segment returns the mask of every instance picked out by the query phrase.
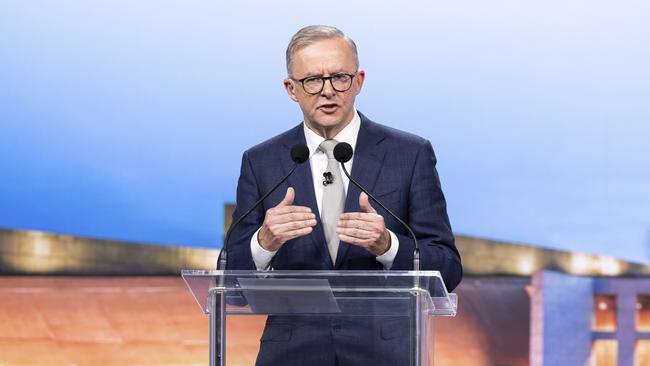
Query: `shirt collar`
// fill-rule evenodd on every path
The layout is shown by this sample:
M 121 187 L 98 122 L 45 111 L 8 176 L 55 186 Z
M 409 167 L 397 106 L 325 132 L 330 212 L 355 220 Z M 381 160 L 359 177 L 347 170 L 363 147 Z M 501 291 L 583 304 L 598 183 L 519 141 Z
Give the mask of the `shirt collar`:
M 345 142 L 351 145 L 353 149 L 355 149 L 357 137 L 360 129 L 360 117 L 355 108 L 353 117 L 350 123 L 333 138 L 339 142 Z M 306 123 L 303 123 L 303 127 L 307 145 L 310 152 L 310 156 L 317 152 L 320 145 L 325 139 L 307 127 Z

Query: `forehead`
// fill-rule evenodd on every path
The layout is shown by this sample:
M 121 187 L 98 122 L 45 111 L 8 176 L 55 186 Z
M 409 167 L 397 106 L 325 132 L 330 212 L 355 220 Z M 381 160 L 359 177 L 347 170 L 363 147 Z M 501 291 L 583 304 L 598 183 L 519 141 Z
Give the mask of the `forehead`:
M 299 49 L 293 54 L 291 68 L 294 75 L 324 74 L 336 72 L 354 72 L 356 69 L 356 65 L 354 53 L 349 44 L 343 39 L 338 38 L 330 39 L 320 40 Z

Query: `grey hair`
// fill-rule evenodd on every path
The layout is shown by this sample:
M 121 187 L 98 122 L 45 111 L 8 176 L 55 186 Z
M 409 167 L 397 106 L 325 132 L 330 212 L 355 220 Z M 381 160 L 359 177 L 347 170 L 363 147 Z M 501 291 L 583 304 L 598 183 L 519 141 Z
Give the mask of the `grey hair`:
M 345 40 L 353 51 L 355 58 L 355 63 L 358 70 L 359 64 L 357 47 L 354 41 L 337 28 L 332 26 L 322 25 L 311 25 L 303 28 L 294 34 L 286 50 L 286 62 L 287 72 L 290 77 L 291 73 L 290 68 L 294 53 L 300 49 L 321 40 L 331 39 L 335 39 L 339 38 Z

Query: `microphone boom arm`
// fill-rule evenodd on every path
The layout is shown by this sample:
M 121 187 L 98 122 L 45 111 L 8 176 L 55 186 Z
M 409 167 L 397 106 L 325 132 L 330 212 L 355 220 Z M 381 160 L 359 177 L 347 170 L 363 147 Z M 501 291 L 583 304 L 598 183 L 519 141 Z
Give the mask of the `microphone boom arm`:
M 242 220 L 246 217 L 263 201 L 271 194 L 283 183 L 291 176 L 300 163 L 296 163 L 287 175 L 281 180 L 270 190 L 263 196 L 247 211 L 237 219 L 234 223 L 230 225 L 224 240 L 224 245 L 221 250 L 218 257 L 217 264 L 217 270 L 225 270 L 227 262 L 227 252 L 226 247 L 233 230 Z
M 378 204 L 381 208 L 387 212 L 401 224 L 408 232 L 414 242 L 414 246 L 413 261 L 414 265 L 413 270 L 418 272 L 420 269 L 420 252 L 419 247 L 416 236 L 410 227 L 401 219 L 389 209 L 385 206 L 378 200 L 369 192 L 357 182 L 353 179 L 347 170 L 343 162 L 340 162 L 343 171 L 350 181 L 362 191 L 368 195 L 372 201 Z

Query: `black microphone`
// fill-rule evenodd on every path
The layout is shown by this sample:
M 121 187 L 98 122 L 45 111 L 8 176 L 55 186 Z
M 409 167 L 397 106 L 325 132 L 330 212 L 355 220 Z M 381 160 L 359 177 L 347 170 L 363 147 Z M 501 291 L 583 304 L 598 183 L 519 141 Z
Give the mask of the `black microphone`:
M 369 192 L 352 178 L 348 172 L 344 164 L 352 158 L 353 154 L 353 150 L 350 144 L 344 142 L 340 142 L 335 147 L 333 152 L 335 158 L 340 164 L 345 174 L 353 184 L 359 188 L 363 192 L 367 194 L 370 198 L 395 219 L 407 230 L 413 241 L 415 246 L 413 257 L 414 257 L 414 262 L 413 271 L 420 271 L 420 254 L 419 245 L 413 230 L 401 219 L 379 201 Z
M 326 186 L 330 184 L 333 184 L 334 180 L 334 177 L 332 173 L 330 172 L 326 172 L 322 174 L 324 178 L 323 182 L 322 182 L 324 186 Z
M 309 148 L 304 144 L 297 144 L 292 146 L 291 151 L 291 157 L 295 164 L 288 174 L 284 177 L 270 190 L 264 195 L 248 210 L 231 225 L 226 234 L 223 247 L 219 254 L 217 262 L 217 270 L 221 269 L 225 270 L 227 262 L 227 246 L 231 234 L 236 227 L 261 203 L 292 175 L 296 168 L 301 164 L 305 162 L 309 159 Z

